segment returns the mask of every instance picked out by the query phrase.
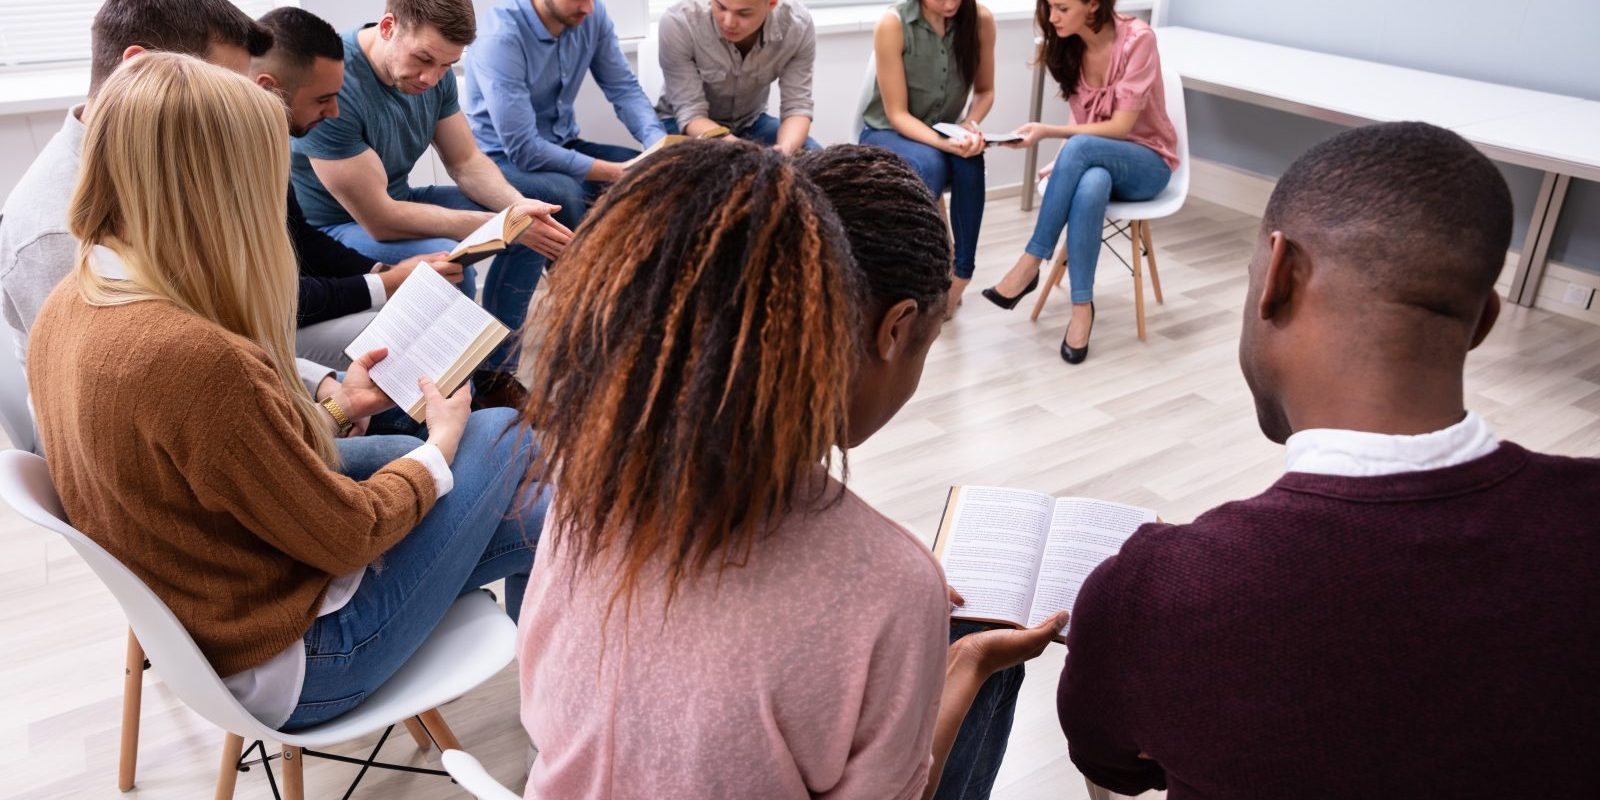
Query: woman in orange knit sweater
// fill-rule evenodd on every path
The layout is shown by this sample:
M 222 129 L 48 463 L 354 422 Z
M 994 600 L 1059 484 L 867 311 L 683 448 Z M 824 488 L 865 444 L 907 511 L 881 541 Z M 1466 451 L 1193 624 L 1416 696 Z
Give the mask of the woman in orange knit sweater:
M 460 594 L 505 577 L 510 608 L 518 609 L 545 507 L 538 487 L 517 491 L 534 451 L 529 437 L 505 434 L 513 415 L 506 408 L 471 413 L 467 391 L 447 399 L 426 382 L 428 441 L 399 437 L 336 438 L 337 428 L 393 405 L 366 375 L 382 351 L 359 358 L 329 402 L 315 403 L 297 378 L 292 354 L 297 269 L 282 218 L 289 163 L 286 115 L 279 101 L 241 77 L 182 55 L 146 54 L 129 61 L 106 84 L 88 126 L 70 224 L 81 248 L 76 274 L 58 286 L 35 323 L 28 366 L 50 471 L 72 522 L 128 566 L 172 609 L 241 703 L 268 725 L 293 730 L 330 719 L 357 705 L 407 660 Z

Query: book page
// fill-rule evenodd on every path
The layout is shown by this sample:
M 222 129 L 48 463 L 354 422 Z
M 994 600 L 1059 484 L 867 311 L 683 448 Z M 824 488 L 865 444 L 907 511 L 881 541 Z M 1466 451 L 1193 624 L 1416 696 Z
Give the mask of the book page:
M 454 250 L 450 254 L 450 261 L 474 247 L 485 244 L 502 242 L 505 234 L 509 207 L 500 212 L 459 242 Z
M 937 132 L 956 141 L 964 141 L 972 136 L 971 131 L 953 123 L 937 123 L 931 127 Z M 1023 136 L 1013 133 L 992 133 L 984 132 L 986 142 L 993 144 L 1021 141 Z
M 1050 496 L 1030 491 L 992 487 L 957 487 L 947 539 L 940 544 L 940 557 L 949 583 L 964 597 L 965 605 L 953 613 L 958 618 L 986 619 L 1023 624 L 1032 602 L 1039 560 L 1043 551 L 1054 501 Z
M 390 353 L 370 371 L 371 378 L 396 404 L 416 418 L 420 413 L 422 394 L 416 382 L 423 374 L 438 382 L 459 361 L 486 329 L 500 324 L 429 266 L 419 265 L 383 307 L 368 327 L 347 348 L 346 353 L 354 358 L 378 347 L 387 347 Z M 454 388 L 440 384 L 441 392 L 447 392 Z
M 1029 627 L 1038 624 L 1057 611 L 1071 609 L 1086 578 L 1100 563 L 1116 553 L 1140 525 L 1157 520 L 1155 512 L 1133 506 L 1081 498 L 1063 498 L 1055 501 L 1048 535 L 1032 605 L 1027 619 Z

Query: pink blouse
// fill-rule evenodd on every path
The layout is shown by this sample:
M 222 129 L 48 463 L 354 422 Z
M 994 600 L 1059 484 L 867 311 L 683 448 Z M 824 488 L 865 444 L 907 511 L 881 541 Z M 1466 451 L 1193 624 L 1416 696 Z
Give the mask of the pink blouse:
M 524 602 L 520 628 L 521 717 L 539 753 L 526 787 L 526 798 L 653 800 L 657 798 L 760 798 L 764 800 L 915 800 L 929 778 L 932 738 L 947 657 L 950 610 L 941 569 L 924 544 L 847 491 L 841 501 L 813 512 L 795 512 L 750 551 L 747 562 L 685 584 L 669 606 L 660 582 L 640 586 L 633 605 L 610 606 L 621 557 L 603 558 L 574 581 L 565 531 L 547 524 Z
M 1166 111 L 1164 86 L 1154 31 L 1145 21 L 1119 14 L 1115 18 L 1117 34 L 1104 86 L 1091 86 L 1082 74 L 1075 92 L 1069 100 L 1074 120 L 1080 125 L 1108 121 L 1115 111 L 1135 110 L 1141 111 L 1127 139 L 1154 150 L 1172 170 L 1178 166 L 1176 130 Z

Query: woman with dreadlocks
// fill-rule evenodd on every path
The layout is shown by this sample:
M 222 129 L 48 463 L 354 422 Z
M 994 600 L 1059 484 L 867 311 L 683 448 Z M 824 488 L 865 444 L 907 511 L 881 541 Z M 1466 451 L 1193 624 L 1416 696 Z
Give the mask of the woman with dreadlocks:
M 913 173 L 886 151 L 860 148 L 792 163 L 770 150 L 743 143 L 689 141 L 656 156 L 611 189 L 576 236 L 528 328 L 537 359 L 524 421 L 542 432 L 542 475 L 558 487 L 525 606 L 520 648 L 523 720 L 541 753 L 529 779 L 530 797 L 912 798 L 932 795 L 968 707 L 988 677 L 1040 651 L 1065 620 L 1029 631 L 985 631 L 948 645 L 950 604 L 938 565 L 918 538 L 880 515 L 829 474 L 847 475 L 844 452 L 883 425 L 912 393 L 944 315 L 951 254 L 936 203 Z M 826 183 L 843 172 L 868 173 L 878 231 L 859 251 L 872 265 L 858 270 L 847 230 L 808 171 Z M 846 218 L 864 216 L 840 197 Z

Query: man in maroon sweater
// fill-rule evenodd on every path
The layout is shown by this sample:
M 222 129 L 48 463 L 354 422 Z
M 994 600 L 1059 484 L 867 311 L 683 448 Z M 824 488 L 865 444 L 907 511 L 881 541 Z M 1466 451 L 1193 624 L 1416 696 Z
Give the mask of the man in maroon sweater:
M 1239 358 L 1265 435 L 1287 445 L 1288 473 L 1262 495 L 1216 508 L 1187 525 L 1147 524 L 1090 577 L 1075 605 L 1057 703 L 1073 761 L 1090 781 L 1127 795 L 1166 786 L 1170 798 L 1600 797 L 1591 759 L 1600 758 L 1600 461 L 1541 455 L 1499 440 L 1463 404 L 1464 357 L 1489 333 L 1500 308 L 1493 287 L 1511 237 L 1508 188 L 1492 164 L 1457 135 L 1425 124 L 1400 122 L 1347 131 L 1313 148 L 1288 169 L 1271 197 L 1251 266 Z

